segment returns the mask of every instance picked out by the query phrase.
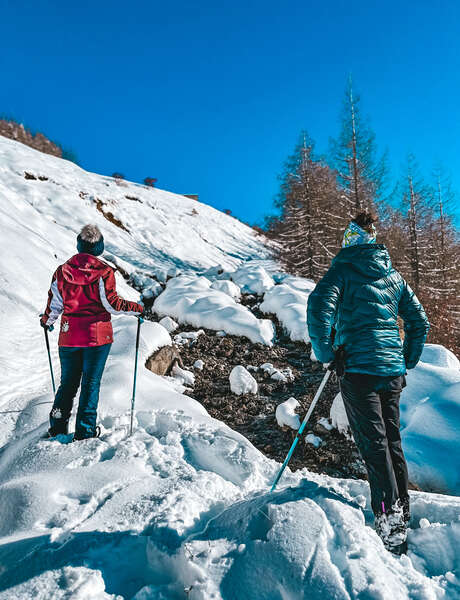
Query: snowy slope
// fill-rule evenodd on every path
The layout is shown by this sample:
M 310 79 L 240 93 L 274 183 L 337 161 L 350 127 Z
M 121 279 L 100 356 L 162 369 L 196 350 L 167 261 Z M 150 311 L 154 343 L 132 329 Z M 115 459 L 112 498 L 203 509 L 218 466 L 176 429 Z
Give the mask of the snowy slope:
M 280 465 L 264 457 L 245 438 L 209 416 L 175 379 L 159 377 L 140 367 L 134 437 L 127 437 L 136 320 L 125 316 L 114 318 L 115 341 L 104 376 L 100 402 L 101 438 L 71 444 L 69 435 L 53 440 L 42 439 L 51 402 L 47 357 L 37 315 L 42 310 L 53 268 L 73 253 L 75 232 L 86 221 L 98 221 L 106 235 L 109 249 L 129 269 L 168 269 L 172 267 L 200 270 L 222 263 L 227 270 L 238 266 L 238 261 L 268 255 L 251 230 L 212 209 L 165 192 L 146 190 L 132 184 L 120 189 L 113 182 L 0 137 L 0 221 L 3 239 L 0 257 L 0 314 L 3 326 L 0 353 L 0 599 L 53 599 L 94 600 L 111 598 L 156 599 L 216 599 L 273 600 L 331 598 L 430 599 L 459 597 L 460 500 L 453 497 L 414 492 L 409 556 L 398 559 L 387 553 L 372 528 L 367 483 L 314 475 L 308 472 L 286 473 L 276 494 L 266 493 Z M 143 324 L 140 366 L 152 350 L 171 341 L 167 330 L 158 324 Z M 129 230 L 130 234 L 108 223 L 87 198 L 79 198 L 79 191 L 119 201 L 110 208 Z M 50 177 L 48 181 L 24 180 L 23 170 Z M 128 298 L 139 296 L 120 279 L 119 291 Z M 122 198 L 137 188 L 144 204 Z M 200 215 L 183 216 L 183 207 L 197 207 Z M 57 369 L 56 333 L 52 334 L 53 363 Z
M 106 237 L 106 250 L 136 268 L 150 272 L 163 269 L 200 270 L 220 264 L 229 271 L 235 269 L 241 261 L 251 258 L 268 258 L 269 254 L 261 237 L 255 231 L 232 217 L 226 215 L 209 206 L 183 196 L 133 183 L 121 181 L 87 172 L 73 163 L 41 153 L 21 144 L 0 136 L 0 186 L 1 210 L 15 218 L 26 217 L 27 207 L 31 207 L 36 217 L 42 216 L 56 224 L 61 235 L 77 232 L 87 222 L 97 222 Z M 113 214 L 128 231 L 124 230 L 108 221 L 96 208 L 98 200 L 103 203 L 102 210 Z M 47 181 L 25 179 L 25 172 L 35 176 L 47 177 Z M 52 250 L 66 254 L 67 249 L 58 246 Z M 32 226 L 28 230 L 36 232 L 36 228 Z

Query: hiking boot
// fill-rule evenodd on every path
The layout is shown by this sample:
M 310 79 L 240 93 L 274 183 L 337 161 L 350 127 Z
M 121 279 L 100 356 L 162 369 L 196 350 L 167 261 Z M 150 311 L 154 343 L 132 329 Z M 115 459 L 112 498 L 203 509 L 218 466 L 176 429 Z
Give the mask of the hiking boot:
M 68 422 L 63 422 L 59 423 L 55 423 L 52 427 L 51 425 L 44 437 L 52 438 L 62 434 L 67 435 L 68 433 Z
M 81 441 L 87 439 L 95 438 L 99 438 L 101 434 L 101 430 L 100 426 L 96 426 L 93 435 L 89 435 L 79 436 L 76 434 L 74 434 L 73 441 Z
M 377 533 L 382 540 L 386 549 L 398 555 L 400 555 L 407 552 L 407 525 L 404 519 L 402 506 L 399 500 L 387 511 L 376 514 L 375 519 L 375 528 Z
M 410 511 L 410 501 L 409 496 L 405 496 L 400 498 L 400 502 L 402 507 L 403 514 L 403 518 L 406 525 L 407 526 L 409 525 L 410 519 L 411 518 Z

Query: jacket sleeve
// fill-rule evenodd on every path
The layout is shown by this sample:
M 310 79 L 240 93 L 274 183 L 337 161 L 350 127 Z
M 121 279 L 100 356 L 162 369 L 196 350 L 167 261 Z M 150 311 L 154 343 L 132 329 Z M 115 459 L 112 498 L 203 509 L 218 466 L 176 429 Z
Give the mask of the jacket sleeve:
M 430 326 L 424 310 L 421 304 L 408 284 L 404 281 L 403 292 L 399 304 L 398 313 L 404 321 L 404 332 L 405 334 L 403 348 L 403 353 L 407 369 L 411 369 L 415 367 L 420 358 Z
M 48 294 L 48 302 L 44 313 L 41 318 L 41 322 L 49 326 L 53 324 L 64 310 L 64 302 L 58 287 L 58 270 L 53 275 L 50 288 Z
M 135 302 L 126 300 L 117 294 L 115 277 L 112 269 L 110 269 L 104 277 L 99 278 L 99 290 L 101 303 L 108 312 L 114 315 L 128 314 L 139 315 L 144 311 L 143 306 Z
M 342 290 L 342 279 L 337 269 L 332 266 L 320 281 L 319 281 L 314 290 L 309 296 L 307 310 L 307 321 L 309 334 L 313 350 L 317 358 L 321 362 L 326 363 L 331 362 L 334 358 L 334 354 L 332 346 L 332 329 L 335 323 L 337 307 Z

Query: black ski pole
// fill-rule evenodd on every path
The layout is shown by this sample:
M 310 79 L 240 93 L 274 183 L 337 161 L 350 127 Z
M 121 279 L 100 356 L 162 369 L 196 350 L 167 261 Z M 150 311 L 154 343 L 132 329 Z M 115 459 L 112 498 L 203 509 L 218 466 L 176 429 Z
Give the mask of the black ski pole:
M 136 338 L 135 360 L 134 373 L 133 389 L 131 405 L 130 426 L 129 436 L 131 436 L 133 432 L 133 419 L 134 413 L 135 399 L 137 376 L 138 352 L 139 348 L 140 336 L 140 331 L 141 325 L 144 320 L 141 316 L 138 317 L 138 322 Z

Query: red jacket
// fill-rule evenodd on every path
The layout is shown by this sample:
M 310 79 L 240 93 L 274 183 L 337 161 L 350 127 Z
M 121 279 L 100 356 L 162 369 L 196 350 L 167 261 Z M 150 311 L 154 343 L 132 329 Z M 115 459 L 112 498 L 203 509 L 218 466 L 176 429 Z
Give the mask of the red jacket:
M 79 253 L 72 257 L 64 264 L 58 267 L 52 278 L 51 287 L 48 294 L 48 301 L 42 322 L 49 325 L 53 324 L 62 313 L 59 341 L 59 345 L 76 347 L 99 346 L 113 342 L 113 332 L 111 322 L 111 315 L 129 314 L 138 315 L 142 313 L 143 307 L 138 303 L 125 300 L 117 295 L 114 269 L 91 254 Z

